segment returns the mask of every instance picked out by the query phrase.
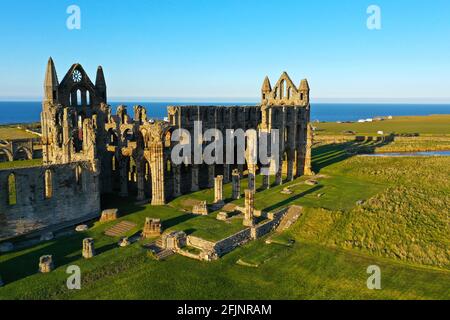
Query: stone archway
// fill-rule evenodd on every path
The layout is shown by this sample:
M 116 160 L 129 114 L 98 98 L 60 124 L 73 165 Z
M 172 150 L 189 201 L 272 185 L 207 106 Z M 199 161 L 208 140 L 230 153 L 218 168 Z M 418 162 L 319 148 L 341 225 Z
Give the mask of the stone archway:
M 27 148 L 22 146 L 17 149 L 14 154 L 14 160 L 30 160 L 34 157 L 32 157 L 32 152 Z

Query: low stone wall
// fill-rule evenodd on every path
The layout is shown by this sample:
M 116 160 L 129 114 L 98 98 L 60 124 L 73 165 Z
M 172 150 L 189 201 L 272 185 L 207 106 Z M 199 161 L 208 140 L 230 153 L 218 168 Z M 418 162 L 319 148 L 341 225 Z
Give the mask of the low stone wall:
M 247 228 L 219 241 L 215 242 L 208 241 L 194 236 L 187 236 L 187 245 L 200 249 L 202 253 L 197 255 L 186 251 L 181 250 L 177 251 L 181 255 L 192 258 L 202 260 L 210 260 L 215 257 L 219 257 L 252 240 L 261 237 L 275 229 L 279 224 L 281 220 L 287 212 L 288 208 L 284 208 L 276 212 L 272 212 L 266 215 L 271 219 L 259 224 L 251 228 Z
M 203 260 L 203 256 L 201 254 L 197 254 L 191 253 L 182 249 L 180 249 L 175 252 L 183 256 L 194 259 L 199 260 Z
M 285 208 L 281 210 L 273 213 L 270 213 L 270 219 L 269 221 L 265 221 L 257 225 L 253 228 L 252 229 L 252 237 L 255 239 L 259 238 L 272 231 L 278 226 L 281 220 L 287 212 L 288 208 Z
M 206 251 L 213 251 L 216 244 L 216 243 L 209 241 L 193 236 L 187 236 L 187 245 L 190 246 Z
M 251 240 L 251 229 L 247 228 L 231 236 L 216 242 L 214 249 L 217 255 L 221 256 L 235 249 L 235 248 L 244 244 Z

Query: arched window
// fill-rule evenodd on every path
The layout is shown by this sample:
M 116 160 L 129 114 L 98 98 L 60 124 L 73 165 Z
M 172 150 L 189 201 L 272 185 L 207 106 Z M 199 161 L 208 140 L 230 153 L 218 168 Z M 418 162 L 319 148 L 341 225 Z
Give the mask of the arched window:
M 86 97 L 87 105 L 90 106 L 91 104 L 91 99 L 89 90 L 87 90 L 86 93 Z
M 44 198 L 46 199 L 50 199 L 52 196 L 52 173 L 48 168 L 45 172 L 44 177 L 44 188 L 45 186 L 44 194 Z
M 286 91 L 286 81 L 283 80 L 280 85 L 280 99 L 283 99 Z
M 14 205 L 17 203 L 16 186 L 16 180 L 15 175 L 16 174 L 12 173 L 8 176 L 8 204 L 10 205 Z
M 82 105 L 81 91 L 79 88 L 77 91 L 77 105 L 80 106 Z
M 80 165 L 78 165 L 75 170 L 75 174 L 76 182 L 77 187 L 81 188 L 82 186 L 82 169 Z

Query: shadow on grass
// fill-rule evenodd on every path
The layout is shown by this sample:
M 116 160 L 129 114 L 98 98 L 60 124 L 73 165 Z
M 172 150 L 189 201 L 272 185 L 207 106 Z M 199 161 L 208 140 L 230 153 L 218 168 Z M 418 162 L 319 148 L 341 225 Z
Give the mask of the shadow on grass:
M 282 207 L 290 203 L 291 202 L 296 200 L 307 195 L 316 191 L 320 190 L 324 186 L 318 185 L 305 191 L 293 196 L 286 199 L 263 209 L 264 212 L 269 212 Z
M 389 136 L 382 140 L 375 140 L 370 137 L 363 141 L 352 141 L 341 143 L 328 144 L 319 146 L 312 149 L 312 163 L 313 171 L 317 173 L 322 169 L 333 164 L 343 161 L 358 154 L 369 154 L 374 153 L 376 149 L 392 142 L 394 140 Z
M 191 214 L 185 214 L 178 216 L 165 220 L 162 222 L 165 230 L 166 229 L 169 228 L 194 218 L 198 216 L 197 215 Z

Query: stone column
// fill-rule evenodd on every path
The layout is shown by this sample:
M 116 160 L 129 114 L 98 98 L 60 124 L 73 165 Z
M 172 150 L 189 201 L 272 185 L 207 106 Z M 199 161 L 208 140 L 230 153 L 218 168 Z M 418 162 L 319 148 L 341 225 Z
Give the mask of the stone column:
M 224 176 L 223 174 L 224 178 L 224 183 L 229 183 L 230 181 L 230 165 L 228 164 L 224 164 L 223 166 Z
M 215 189 L 215 198 L 214 203 L 217 204 L 223 204 L 223 177 L 221 174 L 214 179 L 215 185 L 214 183 Z
M 308 122 L 307 129 L 307 137 L 305 155 L 304 174 L 307 175 L 313 175 L 311 164 L 311 149 L 313 142 L 313 134 L 312 125 Z
M 123 197 L 127 197 L 128 195 L 128 180 L 127 163 L 127 159 L 123 157 L 121 157 L 119 161 L 120 185 L 120 191 L 119 196 Z
M 94 243 L 94 239 L 92 238 L 85 238 L 84 240 L 83 238 L 82 256 L 86 259 L 92 258 L 95 254 Z
M 255 191 L 256 189 L 256 180 L 255 182 L 256 176 L 256 165 L 252 164 L 248 164 L 248 189 Z
M 292 181 L 294 178 L 293 173 L 294 165 L 293 156 L 291 152 L 288 154 L 287 165 L 287 181 Z
M 39 272 L 43 273 L 47 273 L 52 271 L 54 269 L 53 258 L 52 260 L 52 255 L 43 255 L 45 256 L 41 256 L 39 260 Z
M 144 200 L 145 198 L 144 186 L 145 182 L 145 163 L 141 161 L 140 160 L 137 164 L 137 200 L 140 201 Z
M 199 190 L 198 179 L 199 174 L 199 170 L 198 165 L 192 165 L 192 178 L 191 191 L 194 192 Z
M 208 188 L 210 188 L 214 187 L 215 167 L 214 165 L 208 165 Z
M 240 178 L 243 178 L 244 172 L 244 165 L 242 164 L 240 164 L 236 167 L 238 167 L 239 175 L 240 173 Z
M 245 210 L 243 224 L 244 226 L 248 226 L 252 227 L 255 223 L 254 218 L 254 191 L 247 189 L 245 191 Z
M 165 205 L 164 175 L 164 168 L 163 147 L 162 142 L 158 142 L 151 145 L 150 149 L 151 163 L 150 163 L 152 175 L 152 198 L 151 205 Z
M 181 195 L 181 166 L 179 165 L 174 165 L 173 168 L 173 179 L 174 197 L 177 197 Z
M 282 173 L 283 163 L 283 159 L 280 157 L 278 160 L 278 166 L 277 170 L 275 174 L 275 184 L 277 185 L 281 185 L 282 183 Z
M 262 188 L 265 189 L 269 189 L 270 187 L 270 175 L 268 174 L 263 174 L 262 177 Z
M 240 197 L 240 174 L 238 170 L 236 169 L 234 169 L 232 173 L 232 198 L 235 199 L 239 199 Z

